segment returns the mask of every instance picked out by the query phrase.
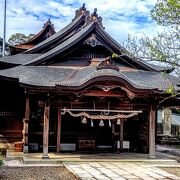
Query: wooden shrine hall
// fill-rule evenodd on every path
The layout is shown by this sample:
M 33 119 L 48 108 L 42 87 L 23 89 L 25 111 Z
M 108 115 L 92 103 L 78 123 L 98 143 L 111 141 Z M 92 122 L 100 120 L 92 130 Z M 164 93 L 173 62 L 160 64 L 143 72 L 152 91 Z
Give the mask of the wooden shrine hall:
M 180 80 L 169 74 L 174 69 L 150 64 L 142 60 L 133 58 L 126 53 L 127 51 L 106 32 L 103 26 L 102 19 L 97 13 L 97 8 L 91 14 L 84 5 L 76 11 L 72 22 L 55 34 L 22 53 L 0 59 L 0 62 L 3 66 L 0 71 L 0 97 L 1 101 L 0 108 L 0 136 L 10 142 L 22 141 L 24 153 L 31 152 L 43 152 L 43 158 L 48 158 L 48 151 L 61 152 L 67 151 L 92 152 L 111 152 L 124 151 L 145 153 L 149 153 L 149 157 L 155 157 L 156 114 L 162 100 L 170 96 L 166 91 L 170 85 L 173 86 L 175 91 L 179 91 Z M 168 103 L 162 104 L 165 108 Z M 162 72 L 167 72 L 165 77 Z M 177 99 L 175 103 L 180 103 Z M 177 106 L 172 101 L 173 106 Z

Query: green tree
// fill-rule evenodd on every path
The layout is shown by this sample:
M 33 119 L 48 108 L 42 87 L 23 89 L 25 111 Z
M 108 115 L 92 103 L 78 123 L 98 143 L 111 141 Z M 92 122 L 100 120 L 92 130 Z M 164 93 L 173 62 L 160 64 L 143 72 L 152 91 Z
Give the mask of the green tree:
M 3 40 L 0 36 L 0 59 L 2 57 L 3 45 Z M 6 43 L 5 51 L 6 55 L 9 55 L 9 44 Z
M 1 154 L 1 150 L 0 152 L 0 168 L 3 164 L 2 155 Z
M 159 24 L 165 27 L 165 28 L 164 32 L 158 34 L 156 37 L 150 38 L 146 35 L 145 36 L 140 38 L 129 36 L 128 40 L 125 44 L 125 45 L 128 50 L 128 54 L 134 57 L 149 61 L 160 61 L 165 63 L 176 68 L 176 74 L 180 76 L 180 0 L 159 0 L 156 4 L 154 8 L 152 9 L 151 14 L 152 18 Z
M 151 15 L 152 17 L 158 24 L 166 26 L 172 25 L 175 26 L 179 26 L 180 24 L 180 0 L 159 0 L 153 9 L 152 8 Z
M 26 42 L 34 36 L 35 35 L 31 34 L 28 36 L 25 35 L 21 33 L 17 33 L 13 34 L 9 39 L 8 42 L 9 44 L 15 46 L 13 45 L 21 44 Z

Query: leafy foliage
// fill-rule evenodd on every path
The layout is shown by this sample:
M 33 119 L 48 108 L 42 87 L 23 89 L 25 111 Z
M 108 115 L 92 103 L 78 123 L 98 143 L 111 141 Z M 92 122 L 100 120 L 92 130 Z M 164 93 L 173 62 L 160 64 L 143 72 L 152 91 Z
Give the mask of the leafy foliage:
M 163 64 L 173 68 L 176 68 L 176 72 L 175 70 L 176 75 L 180 76 L 180 70 L 179 72 L 180 66 L 180 42 L 178 37 L 178 32 L 172 31 L 165 32 L 157 35 L 156 37 L 152 38 L 152 39 L 145 35 L 144 37 L 139 38 L 135 36 L 133 37 L 129 35 L 128 41 L 127 41 L 125 45 L 128 50 L 129 51 L 131 56 L 135 58 L 139 58 L 148 61 L 159 62 L 163 62 Z
M 1 155 L 1 151 L 0 154 L 0 166 L 4 165 L 3 164 L 2 156 Z
M 180 109 L 172 109 L 173 113 L 180 114 Z
M 0 59 L 2 57 L 3 45 L 3 40 L 0 36 Z M 9 52 L 9 46 L 6 42 L 5 51 L 5 52 L 8 56 Z
M 152 17 L 158 24 L 166 26 L 170 25 L 174 25 L 176 26 L 180 24 L 180 0 L 159 0 L 152 11 L 151 10 L 151 15 Z
M 156 4 L 151 13 L 152 18 L 159 24 L 165 26 L 165 28 L 164 32 L 158 34 L 156 37 L 150 38 L 146 35 L 145 36 L 140 38 L 134 37 L 129 36 L 128 40 L 125 44 L 125 45 L 128 50 L 128 51 L 132 53 L 134 57 L 144 59 L 142 60 L 152 61 L 163 62 L 167 64 L 169 66 L 176 68 L 176 73 L 179 77 L 180 75 L 180 21 L 180 1 L 178 0 L 159 0 Z
M 114 59 L 116 59 L 120 56 L 118 54 L 114 53 L 113 52 L 112 57 Z
M 3 164 L 3 161 L 0 157 L 0 166 L 4 165 Z
M 15 33 L 17 34 L 13 34 L 9 39 L 8 42 L 9 44 L 14 46 L 15 45 L 24 43 L 31 39 L 31 38 L 35 35 L 31 34 L 27 36 L 21 33 Z
M 175 86 L 171 85 L 167 88 L 166 93 L 171 94 L 171 96 L 174 96 L 172 97 L 176 96 L 175 89 L 174 91 L 174 87 Z
M 146 35 L 143 37 L 139 38 L 135 36 L 134 37 L 130 36 L 129 35 L 128 41 L 124 44 L 127 49 L 127 54 L 130 55 L 135 58 L 139 58 L 148 61 L 159 62 L 157 63 L 162 62 L 166 64 L 168 66 L 172 66 L 170 67 L 175 68 L 175 71 L 176 75 L 180 77 L 180 0 L 158 0 L 158 1 L 155 6 L 152 10 L 151 13 L 151 17 L 160 25 L 164 26 L 164 32 L 160 33 L 156 36 L 152 38 L 151 38 Z M 173 84 L 169 84 L 167 90 L 166 88 L 166 93 L 170 95 L 170 97 L 178 96 L 180 94 L 176 92 L 175 91 Z

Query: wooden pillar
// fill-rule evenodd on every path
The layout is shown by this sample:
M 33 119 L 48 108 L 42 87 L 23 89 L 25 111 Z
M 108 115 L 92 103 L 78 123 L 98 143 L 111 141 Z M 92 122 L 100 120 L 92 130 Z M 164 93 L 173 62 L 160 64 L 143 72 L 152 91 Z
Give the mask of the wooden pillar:
M 61 110 L 62 109 L 58 108 L 58 116 L 57 129 L 57 141 L 56 152 L 59 152 L 60 150 L 60 146 L 61 132 Z
M 156 114 L 155 110 L 152 109 L 152 106 L 150 111 L 149 118 L 149 158 L 155 158 L 155 126 L 156 118 Z
M 23 120 L 23 129 L 22 133 L 23 135 L 23 139 L 22 141 L 24 145 L 23 151 L 24 153 L 28 153 L 28 135 L 29 123 L 30 113 L 30 109 L 29 96 L 26 96 L 26 100 L 25 111 L 25 116 Z
M 50 104 L 49 100 L 45 102 L 44 112 L 44 116 L 43 131 L 43 154 L 42 158 L 49 158 L 48 153 L 49 137 L 49 120 L 50 108 Z
M 123 119 L 121 119 L 120 130 L 120 151 L 123 152 L 123 142 L 124 136 L 123 138 L 124 131 L 123 133 L 124 127 L 124 123 Z

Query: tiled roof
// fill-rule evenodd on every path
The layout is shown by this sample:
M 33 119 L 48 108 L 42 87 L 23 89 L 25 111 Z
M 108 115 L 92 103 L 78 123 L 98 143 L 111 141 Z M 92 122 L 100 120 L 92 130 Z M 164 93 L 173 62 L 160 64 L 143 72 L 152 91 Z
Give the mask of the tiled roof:
M 77 87 L 82 85 L 94 78 L 101 77 L 106 77 L 108 80 L 108 77 L 117 77 L 116 79 L 117 81 L 117 78 L 125 80 L 127 82 L 133 86 L 138 89 L 151 89 L 166 90 L 169 86 L 171 83 L 175 85 L 176 88 L 177 79 L 173 76 L 170 75 L 164 76 L 163 73 L 157 72 L 145 71 L 141 70 L 137 71 L 118 71 L 120 72 L 110 69 L 106 69 L 96 70 L 96 68 L 91 67 L 87 67 L 79 70 L 67 79 L 65 79 L 59 83 L 58 84 L 58 85 L 65 86 L 72 86 Z
M 0 71 L 0 77 L 6 77 L 15 78 L 19 79 L 19 82 L 24 84 L 29 85 L 44 87 L 54 87 L 57 85 L 64 88 L 68 87 L 79 88 L 90 81 L 97 79 L 95 78 L 100 78 L 100 80 L 105 81 L 110 80 L 115 78 L 116 81 L 124 81 L 128 83 L 134 87 L 138 89 L 149 89 L 166 90 L 171 83 L 175 85 L 175 89 L 180 89 L 180 88 L 176 87 L 177 78 L 170 75 L 164 76 L 163 73 L 158 72 L 142 71 L 143 70 L 137 71 L 117 71 L 110 69 L 104 69 L 98 70 L 94 67 L 90 66 L 81 68 L 77 67 L 71 67 L 49 66 L 19 66 L 14 68 L 3 70 Z
M 102 41 L 102 40 L 109 44 L 109 48 L 112 49 L 112 53 L 115 52 L 116 52 L 120 55 L 121 55 L 125 54 L 127 50 L 123 47 L 116 41 L 106 32 L 101 28 L 99 27 L 98 23 L 94 22 L 91 22 L 91 23 L 83 28 L 65 41 L 61 43 L 52 49 L 38 57 L 27 63 L 27 65 L 39 65 L 39 64 L 44 62 L 48 62 L 48 60 L 62 53 L 66 50 L 70 48 L 75 45 L 79 46 L 78 45 L 86 36 L 90 34 L 94 31 L 98 34 L 100 39 L 98 40 Z M 128 58 L 129 59 L 124 61 L 128 61 L 131 65 L 131 63 L 134 63 L 139 66 L 143 69 L 150 70 L 161 71 L 165 70 L 166 71 L 173 69 L 171 68 L 163 67 L 154 65 L 143 61 L 128 57 L 125 55 L 123 56 Z
M 72 47 L 74 45 L 86 36 L 89 31 L 93 30 L 93 29 L 96 24 L 97 23 L 93 22 L 80 31 L 73 36 L 68 39 L 49 51 L 36 58 L 30 62 L 25 65 L 36 65 L 45 61 L 50 58 L 54 57 L 59 54 L 62 53 L 70 47 Z
M 43 47 L 52 44 L 56 41 L 63 37 L 66 33 L 67 32 L 70 30 L 74 29 L 76 27 L 84 20 L 84 16 L 81 15 L 81 16 L 77 18 L 61 30 L 56 33 L 40 43 L 36 45 L 30 49 L 23 53 L 25 53 L 25 54 L 29 53 L 33 53 L 42 48 L 45 48 Z
M 35 35 L 30 39 L 26 42 L 19 45 L 34 44 L 33 42 L 37 40 L 36 39 L 43 35 L 45 32 L 45 36 L 48 32 L 48 37 L 50 35 L 51 36 L 57 32 L 53 29 L 55 29 L 53 24 L 51 22 L 49 18 L 48 20 L 44 25 L 41 31 Z
M 36 58 L 41 54 L 16 54 L 18 55 L 9 56 L 3 57 L 5 58 L 0 58 L 0 62 L 11 64 L 20 65 L 27 63 L 35 58 Z
M 0 71 L 0 76 L 5 77 L 15 78 L 19 79 L 19 82 L 25 84 L 35 86 L 45 86 L 49 87 L 53 86 L 69 76 L 77 70 L 73 68 L 63 68 L 47 66 L 19 66 L 14 68 L 3 70 Z
M 140 60 L 142 61 L 140 62 L 142 62 L 151 68 L 156 70 L 159 71 L 170 71 L 170 72 L 174 70 L 174 68 L 169 66 L 165 66 L 153 64 L 149 62 L 145 61 Z
M 128 57 L 127 55 L 123 55 L 128 51 L 117 42 L 106 32 L 101 28 L 99 27 L 98 23 L 94 22 L 91 22 L 90 24 L 84 27 L 79 31 L 74 34 L 64 41 L 50 50 L 42 54 L 36 55 L 38 54 L 32 55 L 34 54 L 26 54 L 27 53 L 33 52 L 33 48 L 32 47 L 31 50 L 25 52 L 25 53 L 15 56 L 11 56 L 6 59 L 3 59 L 4 62 L 15 64 L 31 65 L 41 65 L 39 64 L 44 63 L 48 64 L 48 61 L 51 61 L 53 57 L 55 57 L 58 55 L 63 55 L 64 52 L 68 50 L 72 51 L 71 47 L 76 47 L 83 41 L 85 37 L 91 34 L 92 32 L 97 34 L 100 41 L 106 41 L 106 43 L 108 43 L 109 48 L 112 52 L 116 52 L 121 56 L 121 60 L 122 60 L 129 63 L 130 64 L 134 64 L 142 69 L 152 71 L 165 71 L 169 72 L 173 69 L 171 68 L 163 67 L 154 65 L 143 61 Z M 82 15 L 81 15 L 73 21 L 67 26 L 63 29 L 46 40 L 41 43 L 40 43 L 34 47 L 35 48 L 34 50 L 43 47 L 41 46 L 46 46 L 49 44 L 51 44 L 64 36 L 66 32 L 84 20 L 84 16 Z
M 151 71 L 154 73 L 154 71 L 164 71 L 170 72 L 171 68 L 164 67 L 158 66 L 133 58 L 129 57 L 125 55 L 127 50 L 123 47 L 117 42 L 106 32 L 101 28 L 97 22 L 92 22 L 88 25 L 84 26 L 77 31 L 74 32 L 73 30 L 78 27 L 79 29 L 79 25 L 83 25 L 81 23 L 85 21 L 85 17 L 84 15 L 80 15 L 80 16 L 76 18 L 68 25 L 63 29 L 47 39 L 22 54 L 14 55 L 15 56 L 10 56 L 0 60 L 1 61 L 12 64 L 19 65 L 24 65 L 28 66 L 37 65 L 41 65 L 41 63 L 48 64 L 52 59 L 54 60 L 55 59 L 57 55 L 63 55 L 67 52 L 65 51 L 72 52 L 74 47 L 78 48 L 78 45 L 88 36 L 92 34 L 90 33 L 95 33 L 99 39 L 97 40 L 104 42 L 104 44 L 102 43 L 106 48 L 110 50 L 111 53 L 115 52 L 119 54 L 119 59 L 121 55 L 121 60 L 129 64 L 133 64 L 133 67 L 137 67 L 137 69 L 141 69 Z M 55 43 L 56 44 L 50 48 L 53 48 L 44 53 L 40 54 L 31 54 L 37 52 L 38 49 L 45 48 L 54 44 Z M 59 41 L 59 40 L 63 38 L 63 42 Z M 67 37 L 68 33 L 72 34 L 68 36 Z M 59 43 L 57 43 L 58 40 Z

